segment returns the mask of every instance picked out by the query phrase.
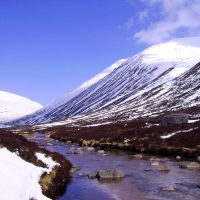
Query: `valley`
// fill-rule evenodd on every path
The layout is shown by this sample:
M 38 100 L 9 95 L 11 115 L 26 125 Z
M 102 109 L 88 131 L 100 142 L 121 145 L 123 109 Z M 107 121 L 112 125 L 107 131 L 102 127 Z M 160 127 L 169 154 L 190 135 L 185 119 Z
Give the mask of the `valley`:
M 200 54 L 200 37 L 195 37 L 178 39 L 155 45 L 129 58 L 119 60 L 74 90 L 44 107 L 37 103 L 16 95 L 1 91 L 0 96 L 0 133 L 0 143 L 2 155 L 0 159 L 5 159 L 5 155 L 10 154 L 20 163 L 25 162 L 24 166 L 31 163 L 38 170 L 37 181 L 33 180 L 38 192 L 35 197 L 31 192 L 28 199 L 42 199 L 48 198 L 60 200 L 69 199 L 88 200 L 92 199 L 119 200 L 130 200 L 134 199 L 141 200 L 169 200 L 173 199 L 182 200 L 197 200 L 200 195 L 200 181 L 199 177 L 200 167 Z M 108 176 L 108 180 L 101 180 L 100 173 L 101 169 L 104 177 Z M 51 167 L 47 167 L 50 159 Z

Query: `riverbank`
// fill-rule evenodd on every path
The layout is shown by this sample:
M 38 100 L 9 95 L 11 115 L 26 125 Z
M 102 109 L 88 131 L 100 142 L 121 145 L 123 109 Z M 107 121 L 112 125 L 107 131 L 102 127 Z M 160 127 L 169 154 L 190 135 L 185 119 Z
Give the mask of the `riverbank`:
M 180 156 L 186 158 L 197 159 L 200 155 L 200 121 L 191 120 L 190 123 L 178 125 L 164 126 L 160 126 L 158 120 L 154 120 L 148 121 L 141 119 L 136 120 L 121 122 L 114 122 L 110 124 L 97 125 L 89 126 L 76 126 L 72 127 L 61 125 L 63 126 L 45 127 L 41 130 L 52 138 L 59 140 L 63 142 L 69 142 L 77 143 L 82 146 L 86 146 L 99 147 L 102 149 L 118 149 L 140 153 L 144 153 L 157 154 L 163 156 L 170 156 L 175 157 Z
M 45 196 L 49 198 L 54 199 L 65 192 L 67 183 L 70 181 L 70 176 L 69 172 L 72 166 L 72 164 L 63 156 L 55 152 L 51 152 L 38 146 L 38 144 L 34 142 L 31 142 L 24 138 L 23 136 L 12 133 L 10 130 L 0 129 L 0 141 L 1 151 L 2 167 L 5 165 L 4 169 L 8 168 L 8 173 L 3 173 L 2 176 L 5 176 L 6 183 L 4 184 L 8 183 L 7 187 L 9 187 L 12 182 L 17 184 L 22 189 L 26 190 L 27 185 L 24 186 L 19 184 L 25 181 L 30 184 L 34 184 L 38 192 L 39 198 L 44 197 L 45 200 Z M 38 196 L 34 196 L 36 192 L 32 191 L 34 189 L 31 189 L 32 193 L 28 194 L 27 191 L 24 191 L 23 195 L 28 195 L 30 199 L 37 199 Z M 19 164 L 17 165 L 8 167 L 14 159 Z M 13 194 L 9 192 L 11 194 L 6 194 L 7 189 L 0 193 L 6 197 Z M 21 190 L 17 190 L 15 194 L 13 190 L 16 200 L 19 191 Z M 16 178 L 15 171 L 19 170 L 17 174 L 19 178 Z M 35 176 L 30 175 L 28 178 L 28 174 L 35 174 Z M 8 155 L 5 161 L 5 158 L 4 154 Z M 6 176 L 6 174 L 11 174 L 11 176 Z M 6 179 L 10 177 L 10 180 L 6 180 Z M 17 169 L 17 166 L 19 166 L 20 169 Z M 22 172 L 23 169 L 27 171 Z M 22 173 L 22 175 L 20 175 L 20 170 Z M 42 194 L 39 193 L 41 189 Z

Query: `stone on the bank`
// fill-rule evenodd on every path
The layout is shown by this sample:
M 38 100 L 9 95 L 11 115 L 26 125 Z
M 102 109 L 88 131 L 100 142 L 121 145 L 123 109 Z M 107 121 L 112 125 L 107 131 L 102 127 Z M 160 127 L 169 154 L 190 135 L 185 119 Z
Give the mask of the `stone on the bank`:
M 116 169 L 101 169 L 103 170 L 99 170 L 97 173 L 97 177 L 100 179 L 116 179 L 123 178 L 125 175 L 122 170 Z
M 134 158 L 138 159 L 142 159 L 143 157 L 143 155 L 141 154 L 136 154 L 135 153 Z
M 179 161 L 183 158 L 180 156 L 176 156 L 176 160 Z

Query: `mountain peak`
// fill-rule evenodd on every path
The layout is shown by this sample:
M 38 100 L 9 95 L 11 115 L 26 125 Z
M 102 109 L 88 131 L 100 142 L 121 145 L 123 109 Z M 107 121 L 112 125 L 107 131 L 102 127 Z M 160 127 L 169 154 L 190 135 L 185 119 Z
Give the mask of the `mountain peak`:
M 31 100 L 27 98 L 11 93 L 3 91 L 0 91 L 0 122 L 8 121 L 13 120 L 20 117 L 30 114 L 43 107 L 42 106 L 42 105 Z
M 148 64 L 152 62 L 178 62 L 187 60 L 190 61 L 196 59 L 200 56 L 200 37 L 191 37 L 187 38 L 183 38 L 172 40 L 162 43 L 154 45 L 148 48 L 141 53 L 145 58 L 144 57 L 144 62 Z

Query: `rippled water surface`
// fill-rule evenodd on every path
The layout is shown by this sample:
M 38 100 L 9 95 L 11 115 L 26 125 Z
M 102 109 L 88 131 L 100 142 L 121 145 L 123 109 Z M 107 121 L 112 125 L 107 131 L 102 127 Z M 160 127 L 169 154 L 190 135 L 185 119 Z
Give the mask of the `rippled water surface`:
M 198 188 L 196 184 L 200 184 L 200 172 L 181 169 L 178 166 L 178 162 L 166 158 L 162 158 L 163 162 L 170 168 L 170 173 L 159 172 L 152 168 L 149 172 L 145 170 L 151 167 L 148 159 L 135 159 L 132 153 L 117 151 L 105 151 L 105 155 L 97 152 L 98 150 L 90 151 L 85 148 L 83 150 L 84 154 L 78 154 L 68 155 L 67 152 L 72 145 L 68 144 L 63 144 L 57 141 L 47 139 L 41 134 L 36 134 L 33 140 L 38 142 L 47 149 L 51 151 L 55 151 L 63 155 L 72 162 L 74 166 L 82 168 L 79 172 L 75 173 L 68 187 L 66 192 L 63 196 L 58 198 L 58 200 L 132 200 L 147 200 L 145 199 L 154 200 L 200 200 L 200 188 Z M 85 176 L 79 176 L 80 171 L 84 175 L 86 175 L 90 172 L 107 168 L 122 169 L 126 175 L 124 179 L 116 181 L 99 182 L 98 180 L 90 180 Z M 160 189 L 163 187 L 167 187 L 171 186 L 175 188 L 175 192 L 165 192 Z

